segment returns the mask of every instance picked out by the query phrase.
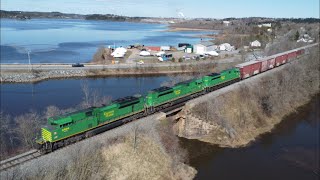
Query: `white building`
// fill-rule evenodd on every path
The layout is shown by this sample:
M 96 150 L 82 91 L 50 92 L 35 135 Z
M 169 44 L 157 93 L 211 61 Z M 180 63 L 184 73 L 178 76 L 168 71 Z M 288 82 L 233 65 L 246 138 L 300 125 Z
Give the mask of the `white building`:
M 231 51 L 235 50 L 235 47 L 230 45 L 229 43 L 224 43 L 220 45 L 219 48 L 220 51 Z
M 251 48 L 252 47 L 261 47 L 261 43 L 257 40 L 256 40 L 250 43 Z
M 271 28 L 272 26 L 272 24 L 270 23 L 266 23 L 258 25 L 259 28 L 264 27 L 266 27 Z
M 214 49 L 214 44 L 212 42 L 204 41 L 206 42 L 202 42 L 198 44 L 194 45 L 194 52 L 197 54 L 205 54 L 206 52 L 213 51 Z
M 160 51 L 170 51 L 170 46 L 161 46 L 160 49 Z
M 229 26 L 230 22 L 231 21 L 223 21 L 223 23 L 225 26 Z

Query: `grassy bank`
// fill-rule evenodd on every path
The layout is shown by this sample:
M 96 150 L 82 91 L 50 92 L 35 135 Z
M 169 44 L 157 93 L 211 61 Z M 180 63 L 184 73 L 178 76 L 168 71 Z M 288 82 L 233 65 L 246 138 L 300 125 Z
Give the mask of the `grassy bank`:
M 201 100 L 190 102 L 179 116 L 179 120 L 175 127 L 177 134 L 183 137 L 194 139 L 198 139 L 222 146 L 236 147 L 245 145 L 251 142 L 261 134 L 271 131 L 275 125 L 279 123 L 284 117 L 293 112 L 299 107 L 309 102 L 312 97 L 319 92 L 319 52 L 316 46 L 308 55 L 286 65 L 274 70 L 249 79 L 227 88 L 211 93 Z

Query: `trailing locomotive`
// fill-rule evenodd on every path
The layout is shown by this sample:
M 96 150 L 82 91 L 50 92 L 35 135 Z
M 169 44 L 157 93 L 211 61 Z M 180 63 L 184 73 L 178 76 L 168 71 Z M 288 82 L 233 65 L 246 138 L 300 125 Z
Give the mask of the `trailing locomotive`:
M 239 64 L 234 68 L 223 71 L 219 73 L 214 73 L 195 79 L 179 83 L 171 87 L 162 87 L 149 91 L 146 96 L 137 95 L 121 98 L 111 102 L 109 105 L 105 105 L 101 107 L 93 107 L 79 111 L 59 116 L 49 118 L 46 126 L 41 128 L 41 137 L 36 140 L 39 150 L 44 153 L 50 152 L 59 148 L 92 136 L 118 126 L 127 122 L 144 117 L 167 108 L 187 101 L 194 98 L 249 77 L 271 69 L 286 63 L 295 58 L 305 53 L 305 48 L 298 49 L 275 55 L 266 58 Z

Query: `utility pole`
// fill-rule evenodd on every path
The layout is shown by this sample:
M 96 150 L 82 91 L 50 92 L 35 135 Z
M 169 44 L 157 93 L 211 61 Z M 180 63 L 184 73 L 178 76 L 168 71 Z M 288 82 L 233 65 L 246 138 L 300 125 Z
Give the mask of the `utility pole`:
M 32 69 L 30 57 L 30 51 L 28 49 L 27 51 L 29 63 L 29 69 L 31 72 Z

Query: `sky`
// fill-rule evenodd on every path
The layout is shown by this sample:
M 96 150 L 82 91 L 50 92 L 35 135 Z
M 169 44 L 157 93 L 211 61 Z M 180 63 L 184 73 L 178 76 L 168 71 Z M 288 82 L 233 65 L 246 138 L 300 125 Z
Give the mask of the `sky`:
M 158 17 L 176 17 L 197 18 L 195 17 L 212 18 L 243 17 L 261 17 L 284 18 L 301 18 L 312 17 L 319 18 L 319 0 L 50 0 L 1 0 L 1 10 L 34 11 L 48 12 L 55 11 L 66 13 L 89 14 L 113 14 L 129 16 Z

